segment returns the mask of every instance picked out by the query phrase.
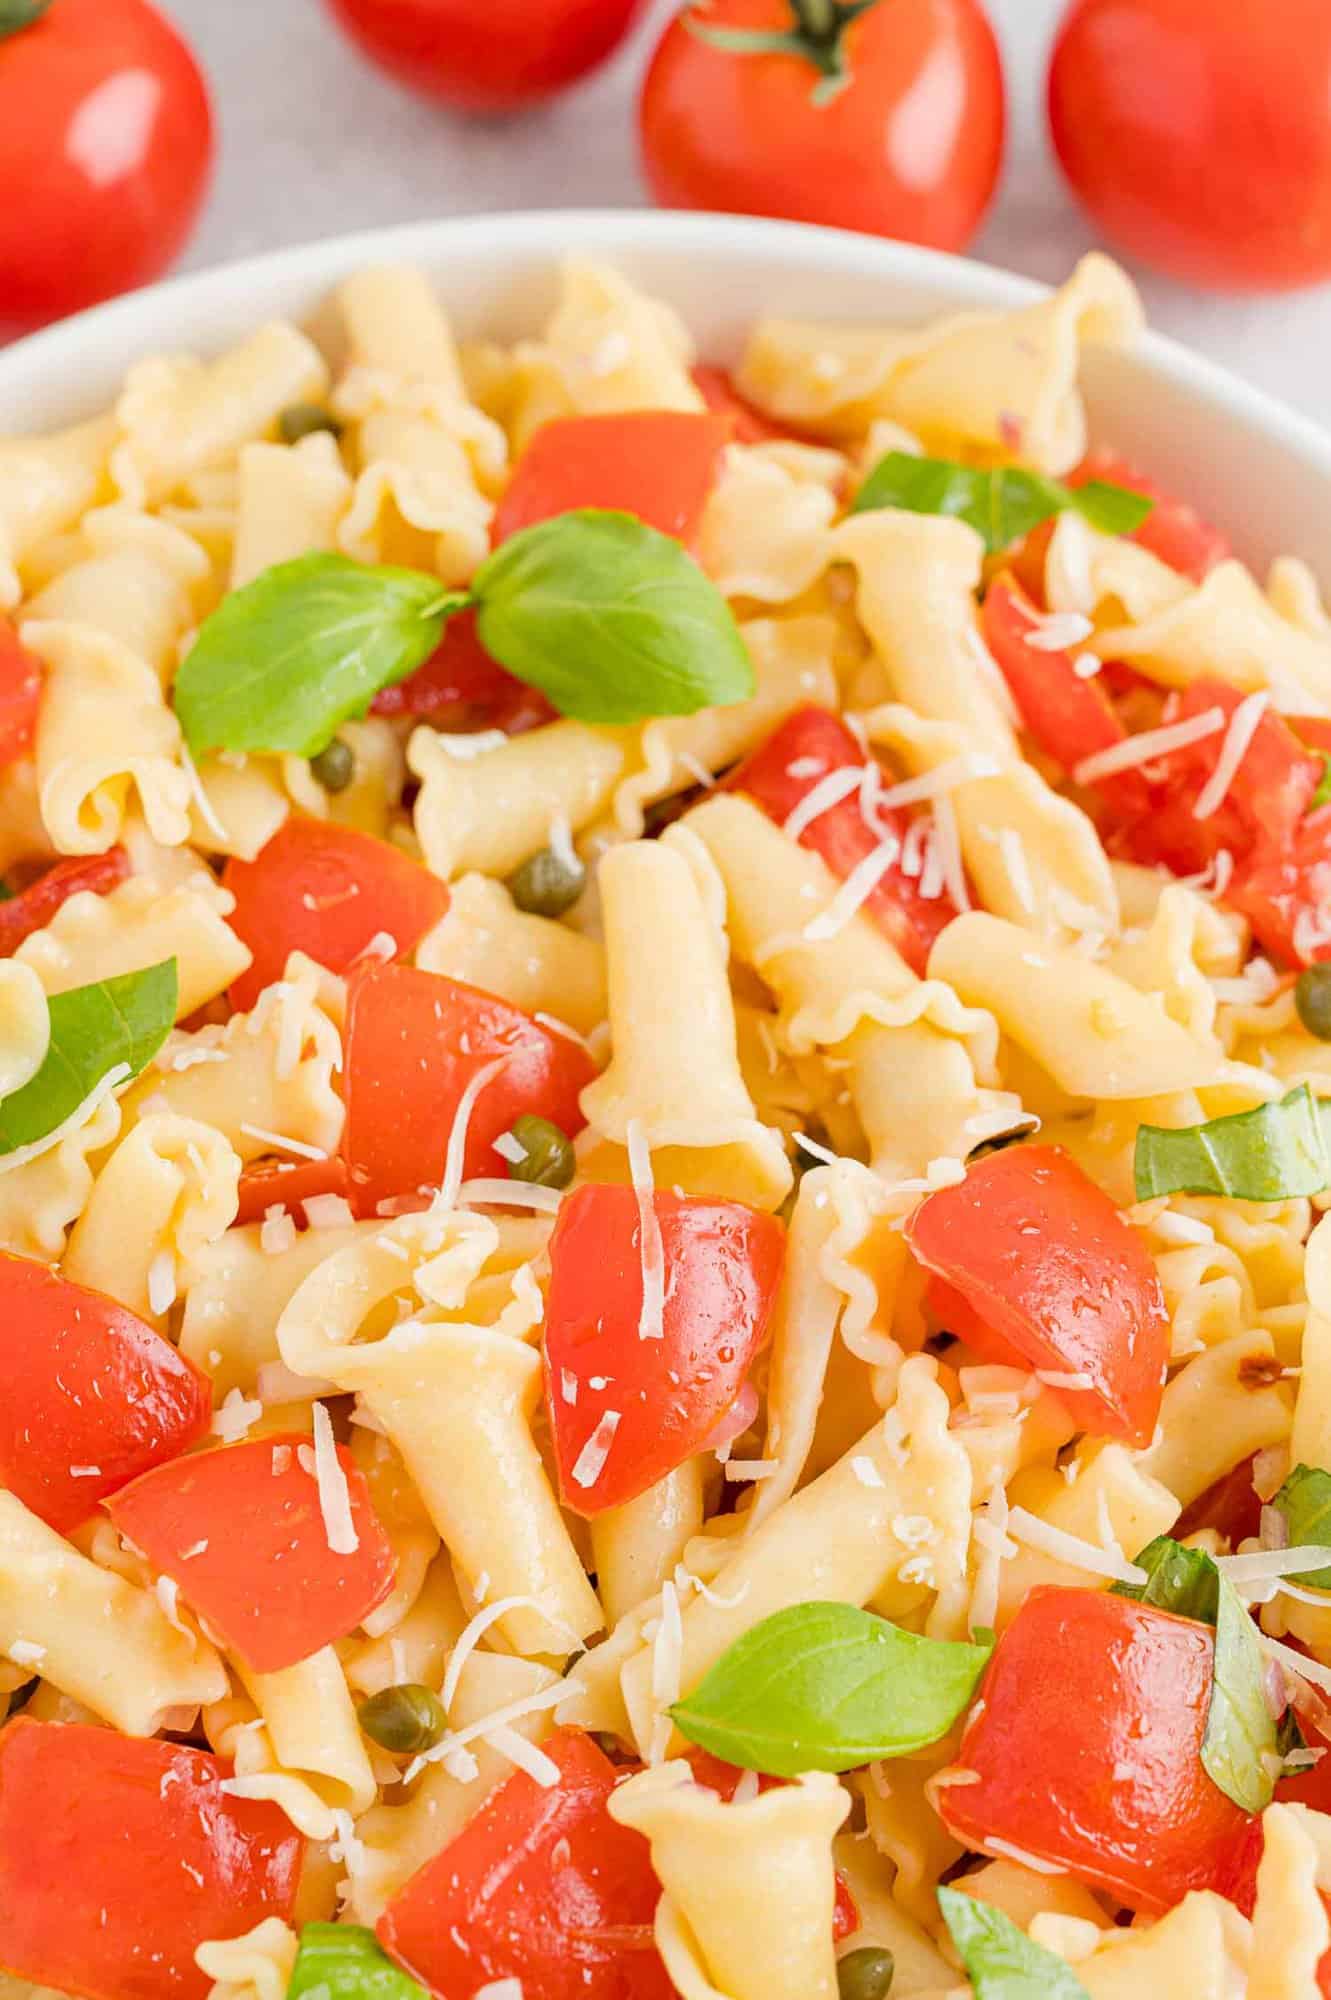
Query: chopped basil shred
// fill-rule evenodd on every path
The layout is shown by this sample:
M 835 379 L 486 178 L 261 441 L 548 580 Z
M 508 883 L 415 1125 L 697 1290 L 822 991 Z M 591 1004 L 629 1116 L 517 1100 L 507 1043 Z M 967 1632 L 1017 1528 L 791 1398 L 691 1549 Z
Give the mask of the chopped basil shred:
M 788 1778 L 813 1769 L 839 1773 L 926 1747 L 943 1737 L 970 1703 L 992 1647 L 939 1641 L 908 1632 L 851 1604 L 810 1601 L 777 1612 L 737 1639 L 695 1689 L 669 1711 L 682 1735 L 737 1766 Z
M 753 667 L 726 599 L 679 543 L 625 513 L 576 509 L 513 535 L 482 564 L 469 591 L 447 591 L 433 576 L 400 567 L 360 565 L 339 554 L 316 553 L 273 567 L 227 597 L 202 625 L 174 683 L 176 711 L 191 751 L 286 752 L 314 759 L 326 752 L 342 722 L 365 713 L 376 693 L 416 671 L 439 645 L 447 619 L 465 606 L 475 606 L 480 637 L 489 653 L 519 679 L 542 690 L 563 714 L 593 724 L 623 724 L 743 701 L 754 692 Z
M 1291 1547 L 1331 1545 L 1331 1473 L 1300 1463 L 1289 1474 L 1271 1503 L 1284 1517 L 1288 1530 L 1288 1542 Z M 1302 1587 L 1331 1591 L 1331 1568 L 1300 1574 L 1293 1580 Z
M 316 2000 L 428 2000 L 423 1988 L 385 1954 L 371 1929 L 349 1924 L 311 1921 L 302 1928 L 296 1961 L 287 1987 L 286 2000 L 301 2000 L 305 1994 Z
M 49 999 L 50 1042 L 42 1065 L 28 1083 L 0 1102 L 0 1157 L 41 1140 L 71 1117 L 108 1073 L 121 1064 L 127 1067 L 126 1082 L 139 1074 L 161 1047 L 175 1020 L 178 995 L 177 965 L 174 957 L 155 966 L 56 994 Z
M 1331 1100 L 1317 1100 L 1307 1085 L 1301 1085 L 1282 1099 L 1195 1126 L 1173 1129 L 1142 1124 L 1137 1133 L 1134 1168 L 1138 1201 L 1177 1192 L 1225 1196 L 1261 1202 L 1313 1195 L 1331 1185 L 1331 1159 L 1325 1122 L 1331 1115 Z
M 952 1940 L 961 1957 L 976 2000 L 1088 2000 L 1088 1991 L 1065 1960 L 1034 1942 L 1004 1912 L 972 1895 L 944 1886 L 938 1889 L 939 1903 Z
M 999 553 L 1051 518 L 1072 509 L 1104 534 L 1132 534 L 1150 515 L 1154 502 L 1130 490 L 1099 481 L 1075 489 L 1043 475 L 1020 469 L 983 470 L 942 460 L 891 451 L 873 468 L 854 497 L 852 513 L 889 508 L 929 515 L 944 515 L 963 520 L 982 535 L 988 553 Z
M 1145 1585 L 1114 1585 L 1114 1592 L 1215 1627 L 1214 1681 L 1201 1750 L 1201 1762 L 1219 1789 L 1245 1810 L 1259 1814 L 1271 1800 L 1280 1756 L 1276 1723 L 1270 1713 L 1263 1686 L 1264 1661 L 1257 1629 L 1234 1588 L 1206 1552 L 1188 1549 L 1164 1535 L 1147 1546 L 1135 1560 L 1149 1575 Z

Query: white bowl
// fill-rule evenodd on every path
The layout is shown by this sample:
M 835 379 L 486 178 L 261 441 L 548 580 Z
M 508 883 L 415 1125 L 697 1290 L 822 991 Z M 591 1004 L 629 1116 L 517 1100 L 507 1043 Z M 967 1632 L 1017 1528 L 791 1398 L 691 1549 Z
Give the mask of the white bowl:
M 459 332 L 511 339 L 533 331 L 551 304 L 558 261 L 567 255 L 602 258 L 682 311 L 706 357 L 733 359 L 751 322 L 762 313 L 904 324 L 960 309 L 1016 306 L 1041 294 L 1031 281 L 971 262 L 861 235 L 751 219 L 666 212 L 537 212 L 456 219 L 346 236 L 172 281 L 93 310 L 0 352 L 0 436 L 58 426 L 106 405 L 133 360 L 162 350 L 214 352 L 272 316 L 295 317 L 321 335 L 328 293 L 345 275 L 374 262 L 412 261 L 431 274 Z M 1279 552 L 1303 556 L 1331 585 L 1331 437 L 1303 418 L 1164 337 L 1148 336 L 1130 353 L 1089 351 L 1084 372 L 1093 436 L 1122 449 L 1201 507 L 1227 531 L 1241 555 L 1258 568 Z

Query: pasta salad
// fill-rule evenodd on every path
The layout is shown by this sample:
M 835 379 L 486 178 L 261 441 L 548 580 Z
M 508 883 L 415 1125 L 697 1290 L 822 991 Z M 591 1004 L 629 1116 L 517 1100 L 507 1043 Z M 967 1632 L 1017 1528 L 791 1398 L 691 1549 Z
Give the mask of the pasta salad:
M 221 357 L 142 360 L 110 412 L 58 434 L 0 443 L 0 2000 L 670 2000 L 1088 1999 L 1331 1995 L 1331 958 L 1331 629 L 1311 573 L 1291 559 L 1257 579 L 1189 504 L 1089 435 L 1077 377 L 1086 345 L 1130 342 L 1142 320 L 1129 280 L 1098 255 L 1037 304 L 916 327 L 759 322 L 732 375 L 699 358 L 679 317 L 607 267 L 568 267 L 549 323 L 513 347 L 459 341 L 421 272 L 370 269 L 343 285 L 335 364 L 294 324 L 267 324 Z

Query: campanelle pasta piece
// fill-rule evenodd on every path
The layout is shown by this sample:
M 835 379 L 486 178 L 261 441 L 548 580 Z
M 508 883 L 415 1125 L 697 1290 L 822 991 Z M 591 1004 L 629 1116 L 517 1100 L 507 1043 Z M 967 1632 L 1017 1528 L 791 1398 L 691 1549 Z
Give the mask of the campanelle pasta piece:
M 689 1542 L 703 1529 L 705 1499 L 702 1455 L 687 1460 L 631 1501 L 606 1509 L 591 1520 L 590 1531 L 598 1595 L 605 1611 L 605 1624 L 611 1628 L 638 1606 L 657 1595 L 683 1559 Z
M 1216 1042 L 1194 1035 L 1168 1013 L 1160 995 L 1144 993 L 1105 968 L 1070 950 L 1062 949 L 1001 918 L 977 911 L 962 915 L 939 936 L 928 962 L 931 978 L 948 982 L 968 1004 L 990 1010 L 1008 1036 L 1045 1068 L 1061 1087 L 1083 1098 L 1128 1099 L 1220 1082 L 1229 1068 Z
M 120 436 L 111 457 L 111 475 L 118 490 L 132 505 L 149 505 L 170 497 L 191 474 L 227 464 L 245 443 L 269 436 L 282 409 L 292 403 L 321 400 L 328 386 L 328 371 L 322 356 L 305 335 L 289 323 L 272 322 L 210 364 L 189 356 L 161 357 L 141 361 L 131 368 L 115 411 Z
M 1175 1375 L 1164 1392 L 1156 1441 L 1139 1459 L 1140 1468 L 1165 1485 L 1185 1507 L 1233 1467 L 1253 1453 L 1284 1442 L 1291 1435 L 1292 1399 L 1289 1387 L 1282 1382 L 1270 1334 L 1256 1328 L 1199 1354 Z
M 191 1268 L 200 1251 L 221 1236 L 235 1218 L 240 1161 L 226 1140 L 211 1126 L 169 1114 L 146 1116 L 129 1131 L 102 1168 L 70 1238 L 63 1264 L 64 1276 L 116 1299 L 144 1320 L 164 1331 L 182 1269 Z
M 1123 934 L 1104 960 L 1110 970 L 1143 992 L 1160 994 L 1168 1014 L 1199 1040 L 1210 1041 L 1216 1034 L 1218 1000 L 1211 980 L 1237 977 L 1247 954 L 1231 923 L 1206 899 L 1182 884 L 1170 884 L 1161 891 L 1148 927 Z
M 873 1842 L 845 1830 L 835 1838 L 833 1849 L 836 1866 L 852 1893 L 860 1918 L 860 1927 L 843 1947 L 847 1952 L 872 1945 L 892 1952 L 894 1963 L 894 1983 L 899 1995 L 910 1996 L 944 1991 L 956 1981 L 953 1969 L 942 1957 L 925 1927 L 917 1923 L 898 1903 L 893 1892 L 894 1870 L 881 1858 Z
M 182 639 L 194 624 L 210 582 L 209 560 L 196 542 L 178 528 L 121 504 L 96 510 L 84 516 L 68 564 L 61 565 L 25 608 L 25 620 L 81 625 L 108 637 L 151 668 L 164 686 L 174 674 Z
M 121 1109 L 114 1095 L 105 1095 L 87 1118 L 34 1157 L 0 1156 L 0 1249 L 52 1263 L 63 1253 L 68 1227 L 80 1215 L 95 1182 L 91 1162 L 113 1143 L 121 1127 Z
M 339 1657 L 333 1646 L 326 1646 L 296 1664 L 273 1673 L 257 1675 L 237 1663 L 238 1674 L 263 1721 L 272 1751 L 281 1770 L 296 1775 L 335 1811 L 350 1811 L 354 1816 L 366 1810 L 376 1799 L 377 1787 Z
M 27 1084 L 39 1071 L 48 1051 L 50 1039 L 49 1013 L 45 991 L 32 968 L 16 959 L 0 961 L 0 1097 L 9 1096 Z
M 274 1151 L 299 1158 L 324 1156 L 336 1149 L 346 1112 L 333 1080 L 341 1065 L 341 1035 L 320 1003 L 317 968 L 298 968 L 293 957 L 287 976 L 266 988 L 249 1014 L 233 1014 L 224 1026 L 211 1025 L 172 1037 L 126 1098 L 127 1113 L 133 1118 L 163 1108 L 210 1125 L 224 1136 L 245 1164 Z
M 1044 472 L 1065 473 L 1083 457 L 1087 440 L 1086 420 L 1076 380 L 1083 344 L 1128 344 L 1144 325 L 1140 300 L 1126 273 L 1101 254 L 1090 254 L 1061 289 L 1027 306 L 1002 312 L 969 312 L 914 328 L 867 328 L 778 320 L 760 321 L 750 337 L 738 379 L 742 391 L 780 419 L 834 437 L 852 437 L 882 417 L 904 425 L 933 451 L 1006 460 L 1015 453 Z
M 847 1794 L 832 1775 L 816 1771 L 745 1802 L 724 1803 L 718 1794 L 694 1782 L 690 1767 L 680 1760 L 641 1773 L 616 1788 L 607 1805 L 612 1818 L 643 1833 L 651 1843 L 652 1865 L 664 1891 L 657 1915 L 657 1939 L 671 1977 L 682 1994 L 711 1989 L 731 2000 L 831 2000 L 837 1989 L 832 1923 L 836 1887 L 831 1842 L 850 1808 Z M 706 1984 L 696 1989 L 685 1967 L 693 1959 Z
M 371 1504 L 391 1543 L 395 1565 L 392 1592 L 362 1620 L 364 1630 L 372 1639 L 396 1631 L 415 1605 L 439 1549 L 439 1537 L 410 1476 L 389 1439 L 358 1424 L 351 1431 L 350 1448 L 368 1485 Z
M 1300 2000 L 1318 1987 L 1318 1966 L 1331 1943 L 1331 1924 L 1318 1890 L 1318 1851 L 1308 1832 L 1305 1817 L 1280 1804 L 1271 1804 L 1262 1815 L 1263 1848 L 1257 1874 L 1257 1895 L 1252 1921 L 1252 1957 L 1247 2000 Z
M 918 1611 L 963 1575 L 970 1529 L 970 1473 L 965 1454 L 947 1432 L 949 1403 L 937 1380 L 937 1365 L 927 1356 L 912 1356 L 902 1367 L 895 1403 L 846 1456 L 734 1544 L 711 1582 L 713 1595 L 694 1598 L 682 1612 L 681 1691 L 688 1694 L 733 1641 L 773 1612 L 805 1600 L 834 1600 L 873 1607 L 886 1617 L 899 1619 Z M 651 1648 L 640 1649 L 629 1658 L 620 1678 L 627 1711 L 640 1749 L 650 1745 L 654 1724 Z
M 1138 623 L 1113 626 L 1098 632 L 1091 644 L 1103 657 L 1128 663 L 1166 686 L 1184 687 L 1201 678 L 1221 680 L 1245 692 L 1271 688 L 1277 700 L 1325 714 L 1331 712 L 1331 635 L 1315 635 L 1281 615 L 1241 563 L 1229 559 L 1214 568 L 1203 584 Z
M 329 792 L 315 779 L 310 761 L 290 754 L 278 759 L 283 783 L 294 805 L 313 816 L 346 825 L 385 839 L 393 832 L 400 834 L 407 831 L 395 817 L 406 781 L 407 770 L 404 752 L 392 721 L 372 715 L 341 724 L 338 735 L 352 753 L 353 771 L 350 783 L 341 792 Z
M 20 944 L 15 958 L 33 971 L 50 995 L 176 959 L 179 988 L 177 1019 L 182 1019 L 221 993 L 250 963 L 251 955 L 225 921 L 235 905 L 232 896 L 197 866 L 183 884 L 169 889 L 147 876 L 132 876 L 104 896 L 86 890 L 66 900 L 49 924 Z
M 599 867 L 614 1057 L 606 1071 L 583 1090 L 582 1110 L 602 1143 L 587 1144 L 581 1163 L 591 1178 L 627 1179 L 630 1127 L 639 1126 L 659 1182 L 741 1200 L 768 1209 L 778 1206 L 793 1180 L 780 1138 L 757 1121 L 739 1069 L 733 1007 L 725 970 L 724 939 L 684 850 L 673 833 L 660 842 L 635 842 L 610 850 Z M 680 1078 L 688 1076 L 688 1091 L 681 1099 Z
M 308 1774 L 283 1768 L 265 1722 L 247 1692 L 227 1693 L 221 1701 L 205 1706 L 201 1718 L 202 1730 L 215 1753 L 232 1764 L 234 1772 L 228 1783 L 233 1795 L 266 1800 L 278 1806 L 292 1823 L 308 1840 L 325 1842 L 335 1837 L 337 1826 L 332 1805 Z
M 1130 1562 L 1152 1539 L 1169 1532 L 1186 1502 L 1161 1476 L 1153 1476 L 1151 1456 L 1132 1452 L 1120 1444 L 1103 1442 L 1081 1446 L 1072 1462 L 1077 1470 L 1069 1482 L 1056 1467 L 1034 1465 L 1019 1473 L 1012 1483 L 1009 1500 L 1044 1523 L 1097 1549 L 1106 1548 L 1106 1534 L 1113 1537 L 1109 1554 Z M 1015 1554 L 1004 1556 L 999 1568 L 997 1630 L 1005 1629 L 1030 1590 L 1048 1583 L 1083 1588 L 1109 1588 L 1111 1577 L 1060 1559 L 1041 1547 L 1018 1541 Z
M 435 1687 L 441 1685 L 448 1657 L 468 1621 L 447 1554 L 436 1555 L 408 1608 L 389 1623 L 381 1623 L 382 1615 L 389 1610 L 398 1594 L 397 1579 L 392 1597 L 373 1615 L 381 1636 L 369 1638 L 342 1655 L 348 1684 L 359 1698 L 405 1682 Z M 394 1534 L 394 1522 L 381 1516 L 393 1543 L 401 1577 L 403 1557 L 400 1529 Z M 350 1446 L 364 1469 L 365 1462 L 359 1447 L 361 1437 L 378 1437 L 355 1423 Z M 430 1527 L 436 1549 L 439 1537 Z
M 935 1890 L 938 1879 L 959 1861 L 965 1849 L 948 1831 L 931 1800 L 930 1783 L 948 1759 L 947 1744 L 933 1746 L 914 1757 L 875 1764 L 851 1780 L 863 1803 L 866 1831 L 874 1846 L 894 1867 L 893 1895 L 898 1904 L 923 1928 L 938 1929 L 941 1920 Z
M 1077 1878 L 1067 1875 L 1049 1876 L 1009 1859 L 986 1859 L 981 1867 L 964 1876 L 965 1892 L 1000 1910 L 1024 1930 L 1040 1914 L 1075 1920 L 1105 1932 L 1112 1928 L 1111 1921 L 1101 1903 Z
M 463 585 L 489 553 L 489 527 L 494 508 L 477 486 L 467 448 L 433 417 L 390 408 L 373 411 L 358 425 L 356 443 L 359 470 L 352 503 L 340 525 L 337 536 L 342 550 L 360 563 L 388 562 L 436 572 L 445 585 Z
M 839 509 L 838 487 L 848 472 L 842 455 L 795 444 L 729 445 L 720 477 L 705 507 L 699 531 L 697 559 L 727 597 L 777 605 L 790 603 L 812 587 L 834 558 L 829 531 Z
M 220 1403 L 235 1389 L 251 1395 L 263 1366 L 280 1360 L 276 1331 L 281 1314 L 309 1273 L 337 1251 L 375 1233 L 379 1224 L 367 1221 L 342 1228 L 297 1231 L 288 1247 L 266 1247 L 261 1223 L 231 1228 L 218 1240 L 202 1248 L 192 1260 L 179 1343 L 182 1352 L 213 1379 L 215 1397 Z M 0 1178 L 0 1204 L 4 1183 Z
M 1099 533 L 1078 512 L 1070 509 L 1059 515 L 1054 525 L 1044 566 L 1045 600 L 1050 611 L 1080 615 L 1099 627 L 1123 624 L 1139 625 L 1185 600 L 1193 589 L 1188 579 L 1131 539 Z M 1097 647 L 1094 635 L 1085 641 L 1089 650 Z
M 195 1963 L 213 1983 L 207 2000 L 283 2000 L 296 1962 L 299 1941 L 296 1932 L 278 1918 L 269 1916 L 241 1936 L 202 1943 L 195 1950 Z
M 319 432 L 301 439 L 293 448 L 260 442 L 243 445 L 238 458 L 239 483 L 229 584 L 233 591 L 251 582 L 267 568 L 318 551 L 336 549 L 338 529 L 351 501 L 352 484 L 331 434 Z
M 21 571 L 29 554 L 50 536 L 70 529 L 101 494 L 116 427 L 109 414 L 61 431 L 34 438 L 0 438 L 0 611 L 12 611 L 23 595 Z
M 350 1910 L 356 1922 L 372 1925 L 401 1886 L 460 1833 L 490 1792 L 512 1775 L 513 1764 L 481 1734 L 464 1746 L 472 1765 L 460 1761 L 451 1771 L 445 1762 L 429 1765 L 406 1803 L 374 1806 L 359 1822 L 356 1830 L 365 1854 L 351 1881 Z M 513 1703 L 543 1694 L 557 1680 L 553 1670 L 534 1662 L 479 1650 L 470 1654 L 460 1672 L 448 1715 L 452 1730 L 466 1729 Z M 551 1728 L 551 1710 L 547 1705 L 517 1716 L 507 1726 L 528 1742 L 538 1744 Z
M 1307 1241 L 1304 1277 L 1309 1305 L 1304 1327 L 1301 1355 L 1304 1372 L 1299 1376 L 1290 1440 L 1291 1464 L 1323 1465 L 1331 1432 L 1331 1229 L 1323 1216 Z
M 1029 1933 L 1035 1942 L 1070 1960 L 1090 2000 L 1141 2000 L 1144 1995 L 1187 1993 L 1189 2000 L 1246 2000 L 1251 1949 L 1250 1926 L 1232 1902 L 1212 1892 L 1192 1892 L 1156 1923 L 1103 1932 L 1080 1920 L 1059 1915 L 1038 1915 L 1032 1920 Z
M 12 1494 L 0 1489 L 0 1654 L 21 1643 L 31 1665 L 35 1655 L 43 1678 L 128 1735 L 149 1736 L 161 1729 L 172 1711 L 190 1710 L 221 1697 L 226 1688 L 226 1673 L 212 1646 L 172 1624 L 154 1595 L 95 1565 L 30 1511 Z
M 540 1390 L 541 1358 L 521 1337 L 532 1327 L 531 1309 L 514 1300 L 498 1323 L 488 1326 L 438 1316 L 466 1311 L 469 1291 L 501 1241 L 495 1223 L 457 1211 L 404 1218 L 324 1260 L 298 1289 L 277 1325 L 279 1350 L 288 1368 L 357 1391 L 397 1447 L 444 1542 L 473 1591 L 478 1578 L 489 1577 L 488 1597 L 521 1599 L 497 1627 L 515 1652 L 564 1655 L 602 1623 L 602 1614 L 562 1518 L 530 1427 Z M 420 1308 L 376 1337 L 358 1342 L 360 1330 L 395 1295 L 412 1296 Z M 489 1496 L 485 1509 L 474 1506 L 481 1490 Z
M 197 785 L 190 806 L 190 841 L 194 847 L 210 854 L 232 856 L 251 862 L 288 817 L 291 801 L 281 778 L 281 759 L 245 756 L 232 758 L 206 757 L 197 765 Z
M 449 911 L 418 944 L 415 965 L 497 994 L 527 1012 L 552 1014 L 584 1037 L 606 1019 L 605 956 L 600 942 L 551 919 L 519 910 L 504 885 L 478 872 L 459 877 L 450 887 Z
M 408 741 L 407 764 L 422 783 L 414 809 L 414 825 L 428 867 L 444 880 L 473 870 L 503 877 L 550 842 L 552 828 L 562 822 L 576 834 L 603 811 L 627 761 L 622 735 L 564 719 L 476 751 L 472 746 L 482 739 L 447 738 L 428 728 L 418 728 Z

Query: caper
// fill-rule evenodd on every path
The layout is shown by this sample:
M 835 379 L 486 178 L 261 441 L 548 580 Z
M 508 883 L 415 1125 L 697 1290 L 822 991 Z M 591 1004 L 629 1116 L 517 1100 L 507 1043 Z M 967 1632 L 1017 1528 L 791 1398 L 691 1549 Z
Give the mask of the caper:
M 311 773 L 324 790 L 331 793 L 340 793 L 350 785 L 355 775 L 355 756 L 350 746 L 340 738 L 334 737 L 323 750 L 310 760 Z
M 510 1176 L 525 1182 L 558 1189 L 566 1188 L 574 1177 L 575 1161 L 573 1147 L 564 1132 L 553 1122 L 533 1114 L 522 1114 L 515 1119 L 510 1134 L 524 1150 L 525 1157 L 510 1163 Z
M 587 870 L 579 858 L 556 852 L 554 848 L 548 847 L 532 855 L 509 877 L 508 887 L 516 905 L 521 911 L 557 919 L 574 904 L 582 893 L 587 881 Z
M 342 425 L 328 410 L 321 406 L 305 402 L 297 402 L 284 408 L 278 416 L 278 428 L 283 441 L 291 446 L 307 436 L 322 431 L 330 433 L 335 439 L 341 436 Z
M 382 1748 L 396 1754 L 418 1754 L 439 1742 L 447 1727 L 447 1715 L 437 1696 L 422 1684 L 407 1683 L 388 1687 L 368 1698 L 358 1709 L 358 1718 L 362 1731 Z
M 848 1953 L 838 1961 L 837 1972 L 839 2000 L 884 2000 L 890 1991 L 894 1974 L 894 1957 L 890 1950 L 873 1946 L 865 1946 Z
M 1320 963 L 1309 967 L 1300 974 L 1295 987 L 1295 1004 L 1301 1022 L 1312 1035 L 1321 1040 L 1331 1040 L 1331 963 Z

